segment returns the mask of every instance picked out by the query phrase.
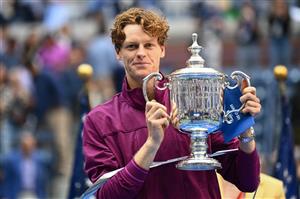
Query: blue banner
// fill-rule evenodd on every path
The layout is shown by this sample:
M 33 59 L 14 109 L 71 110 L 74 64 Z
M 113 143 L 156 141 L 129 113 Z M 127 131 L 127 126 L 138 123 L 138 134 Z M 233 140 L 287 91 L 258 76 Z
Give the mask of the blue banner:
M 274 177 L 275 177 L 283 181 L 284 185 L 285 193 L 287 199 L 299 199 L 298 184 L 296 172 L 296 164 L 294 156 L 294 148 L 293 135 L 290 117 L 290 109 L 287 97 L 283 95 L 281 99 L 282 117 L 282 125 L 280 139 L 279 143 L 278 156 L 274 172 Z

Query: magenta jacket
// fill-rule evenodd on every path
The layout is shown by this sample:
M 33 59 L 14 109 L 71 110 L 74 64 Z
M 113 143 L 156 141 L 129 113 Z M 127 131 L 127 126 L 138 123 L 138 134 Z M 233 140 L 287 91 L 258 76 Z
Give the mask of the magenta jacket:
M 203 198 L 207 199 L 211 198 L 216 199 L 221 198 L 217 178 L 214 170 L 210 171 L 184 171 L 176 169 L 175 163 L 165 165 L 151 169 L 148 171 L 141 168 L 133 161 L 133 157 L 147 139 L 147 128 L 145 118 L 145 101 L 141 89 L 134 89 L 130 90 L 125 79 L 123 84 L 123 88 L 122 92 L 116 95 L 108 102 L 94 108 L 87 116 L 84 123 L 83 144 L 83 148 L 85 159 L 85 170 L 92 182 L 95 182 L 99 177 L 108 172 L 122 167 L 126 167 L 105 183 L 101 189 L 97 192 L 97 198 L 106 199 L 196 199 Z M 260 168 L 259 159 L 256 149 L 253 153 L 249 154 L 240 151 L 217 157 L 221 163 L 223 168 L 217 171 L 226 179 L 235 184 L 241 191 L 250 192 L 254 191 L 257 187 L 259 183 L 259 176 Z M 189 147 L 190 141 L 188 135 L 181 133 L 171 125 L 166 129 L 163 142 L 157 153 L 154 161 L 162 161 L 183 156 L 189 155 L 190 151 Z M 237 138 L 225 145 L 221 132 L 213 134 L 210 134 L 208 139 L 209 153 L 224 149 L 237 148 L 239 144 Z M 165 105 L 170 111 L 169 92 L 156 90 L 156 100 Z

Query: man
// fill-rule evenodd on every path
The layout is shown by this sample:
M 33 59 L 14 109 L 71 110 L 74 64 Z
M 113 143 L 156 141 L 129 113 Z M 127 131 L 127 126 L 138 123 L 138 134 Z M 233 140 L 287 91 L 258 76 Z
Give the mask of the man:
M 117 57 L 124 64 L 126 75 L 123 85 L 122 92 L 116 95 L 109 101 L 93 109 L 86 117 L 84 126 L 83 147 L 85 158 L 85 170 L 93 183 L 102 175 L 117 168 L 126 167 L 106 182 L 97 193 L 97 198 L 107 198 L 111 199 L 118 198 L 126 199 L 135 198 L 175 199 L 192 198 L 221 198 L 215 171 L 184 171 L 176 169 L 174 164 L 169 164 L 149 170 L 149 167 L 153 161 L 161 161 L 188 155 L 189 151 L 190 140 L 188 136 L 179 132 L 173 125 L 168 125 L 171 118 L 168 113 L 170 109 L 168 92 L 154 89 L 153 84 L 149 83 L 148 96 L 152 101 L 146 103 L 141 90 L 144 77 L 153 72 L 159 72 L 160 59 L 165 55 L 165 43 L 169 27 L 165 19 L 152 12 L 138 8 L 132 8 L 117 16 L 111 34 L 112 40 L 115 46 Z M 225 144 L 221 133 L 216 133 L 209 136 L 208 140 L 210 153 L 221 149 L 240 148 L 239 152 L 217 158 L 224 168 L 218 171 L 224 178 L 235 184 L 243 191 L 253 191 L 257 188 L 259 181 L 259 159 L 255 147 L 255 141 L 251 138 L 246 144 L 235 139 L 229 143 Z M 257 115 L 260 111 L 259 99 L 255 96 L 255 88 L 249 86 L 243 90 L 242 102 L 248 101 L 242 112 Z M 252 132 L 248 131 L 241 136 L 249 137 Z

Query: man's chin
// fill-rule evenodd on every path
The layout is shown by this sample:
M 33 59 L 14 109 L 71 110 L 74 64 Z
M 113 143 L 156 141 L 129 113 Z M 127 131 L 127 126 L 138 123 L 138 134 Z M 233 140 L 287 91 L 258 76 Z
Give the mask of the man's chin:
M 149 75 L 150 74 L 154 72 L 141 72 L 139 75 L 140 78 L 143 79 Z
M 151 71 L 141 70 L 137 70 L 135 74 L 135 79 L 141 81 L 150 74 L 155 72 L 157 71 Z

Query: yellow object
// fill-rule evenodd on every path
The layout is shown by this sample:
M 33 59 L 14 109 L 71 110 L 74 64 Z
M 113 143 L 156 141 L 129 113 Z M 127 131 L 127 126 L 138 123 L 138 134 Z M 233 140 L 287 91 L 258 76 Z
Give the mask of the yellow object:
M 288 72 L 287 68 L 283 65 L 278 65 L 274 67 L 274 74 L 276 78 L 276 79 L 281 80 L 285 80 L 287 78 Z
M 77 71 L 78 75 L 82 78 L 88 78 L 92 76 L 93 74 L 93 69 L 91 65 L 87 64 L 82 64 L 78 66 Z
M 249 199 L 253 199 L 251 198 L 260 199 L 285 199 L 285 195 L 282 181 L 268 175 L 261 173 L 260 176 L 260 183 L 258 188 L 256 194 L 254 192 L 252 193 L 245 193 L 245 196 L 242 198 Z M 240 190 L 237 188 L 232 184 L 223 179 L 221 175 L 217 174 L 220 187 L 221 197 L 224 199 L 236 199 L 239 194 L 240 194 Z

